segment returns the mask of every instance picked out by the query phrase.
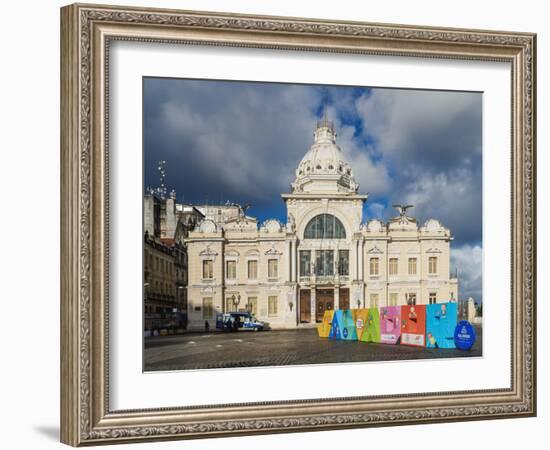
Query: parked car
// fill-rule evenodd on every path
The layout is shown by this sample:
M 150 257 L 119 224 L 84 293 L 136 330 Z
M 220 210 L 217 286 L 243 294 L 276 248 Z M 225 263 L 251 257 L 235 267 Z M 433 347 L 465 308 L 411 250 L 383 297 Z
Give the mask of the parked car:
M 233 312 L 229 313 L 218 314 L 216 318 L 216 328 L 225 331 L 236 331 L 241 330 L 263 331 L 265 327 L 263 322 L 256 319 L 256 318 L 253 314 L 246 312 Z

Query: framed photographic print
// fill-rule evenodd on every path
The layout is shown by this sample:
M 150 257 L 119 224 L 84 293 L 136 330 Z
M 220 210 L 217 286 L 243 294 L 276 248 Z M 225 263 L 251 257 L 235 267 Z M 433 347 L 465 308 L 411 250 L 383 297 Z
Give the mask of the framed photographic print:
M 73 4 L 61 9 L 62 317 L 62 441 L 73 446 L 112 443 L 530 416 L 536 415 L 535 280 L 535 68 L 536 36 L 528 33 L 456 29 Z

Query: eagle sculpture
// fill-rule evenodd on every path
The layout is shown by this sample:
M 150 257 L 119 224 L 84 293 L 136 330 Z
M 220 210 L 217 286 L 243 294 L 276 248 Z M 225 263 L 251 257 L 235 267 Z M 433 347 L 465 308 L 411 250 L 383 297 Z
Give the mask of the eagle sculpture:
M 399 223 L 416 222 L 416 219 L 407 215 L 406 213 L 408 209 L 409 209 L 415 206 L 413 205 L 408 205 L 394 204 L 396 205 L 391 205 L 399 211 L 399 216 L 391 220 L 394 221 L 398 221 Z
M 401 217 L 405 217 L 407 209 L 414 207 L 414 205 L 406 205 L 396 204 L 391 206 L 395 208 L 399 211 Z

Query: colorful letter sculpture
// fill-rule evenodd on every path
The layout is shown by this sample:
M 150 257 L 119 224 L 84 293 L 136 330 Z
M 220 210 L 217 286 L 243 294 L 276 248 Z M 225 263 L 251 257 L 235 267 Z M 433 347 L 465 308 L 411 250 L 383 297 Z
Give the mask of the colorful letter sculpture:
M 356 331 L 358 338 L 358 340 L 361 340 L 361 337 L 363 333 L 366 328 L 368 316 L 368 309 L 356 309 L 355 312 L 355 317 Z
M 334 310 L 326 310 L 324 313 L 323 320 L 321 324 L 317 325 L 317 330 L 320 338 L 328 338 L 330 334 L 332 322 L 334 314 Z
M 335 310 L 333 316 L 331 329 L 329 335 L 329 339 L 346 340 L 357 340 L 357 334 L 354 321 L 352 312 L 349 310 Z
M 350 310 L 342 310 L 343 321 L 343 325 L 341 335 L 341 340 L 357 340 L 358 338 L 356 330 L 355 322 L 354 317 L 355 314 Z
M 402 324 L 401 333 L 401 344 L 406 345 L 425 347 L 426 315 L 426 305 L 405 305 L 401 307 L 401 320 Z
M 379 312 L 378 308 L 368 308 L 367 313 L 366 320 L 363 331 L 359 339 L 364 342 L 371 342 L 380 343 L 380 319 Z
M 401 335 L 401 307 L 397 306 L 380 307 L 380 342 L 387 344 L 397 344 Z
M 421 347 L 436 348 L 456 348 L 455 337 L 455 330 L 457 326 L 457 303 L 447 303 L 424 305 L 386 306 L 379 308 L 371 308 L 365 309 L 325 311 L 322 323 L 317 326 L 319 337 L 341 340 L 369 342 L 389 344 L 398 344 Z
M 341 332 L 343 325 L 343 311 L 341 310 L 335 310 L 333 315 L 329 337 L 331 339 L 341 339 Z
M 430 304 L 426 306 L 426 347 L 431 348 L 456 348 L 454 340 L 454 335 L 457 322 L 457 303 L 443 303 L 441 304 Z

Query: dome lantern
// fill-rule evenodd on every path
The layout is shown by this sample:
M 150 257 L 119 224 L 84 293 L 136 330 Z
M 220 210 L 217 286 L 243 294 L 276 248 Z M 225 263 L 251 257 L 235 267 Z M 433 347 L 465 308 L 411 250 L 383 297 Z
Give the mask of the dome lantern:
M 325 107 L 323 118 L 318 121 L 314 134 L 314 142 L 301 161 L 296 171 L 296 178 L 292 186 L 292 192 L 327 193 L 357 193 L 359 187 L 354 178 L 352 170 L 341 149 L 336 142 L 336 133 L 334 123 L 328 119 Z

